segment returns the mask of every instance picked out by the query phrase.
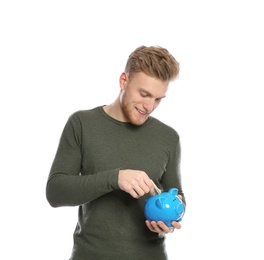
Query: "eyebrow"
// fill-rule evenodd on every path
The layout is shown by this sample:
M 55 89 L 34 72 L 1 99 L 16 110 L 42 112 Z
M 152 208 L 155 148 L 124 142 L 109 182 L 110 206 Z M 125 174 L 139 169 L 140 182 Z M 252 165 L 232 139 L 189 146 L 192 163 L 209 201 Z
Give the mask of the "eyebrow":
M 144 92 L 145 93 L 151 97 L 153 97 L 153 95 L 151 93 L 144 89 L 140 88 L 139 90 L 140 92 Z M 166 94 L 165 96 L 159 97 L 157 97 L 157 99 L 161 99 L 166 97 Z

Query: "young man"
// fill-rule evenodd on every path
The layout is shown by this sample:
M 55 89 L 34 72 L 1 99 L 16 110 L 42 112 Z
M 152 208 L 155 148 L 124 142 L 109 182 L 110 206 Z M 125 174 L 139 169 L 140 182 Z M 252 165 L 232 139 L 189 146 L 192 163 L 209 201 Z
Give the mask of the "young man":
M 46 189 L 47 199 L 52 207 L 69 206 L 79 206 L 79 219 L 74 234 L 74 243 L 71 260 L 161 260 L 167 259 L 165 245 L 165 234 L 181 227 L 179 222 L 174 221 L 172 230 L 162 222 L 146 221 L 144 215 L 144 205 L 147 198 L 155 194 L 152 181 L 162 189 L 166 191 L 173 187 L 177 187 L 181 200 L 186 204 L 181 182 L 180 165 L 180 145 L 179 136 L 173 128 L 150 116 L 165 96 L 170 82 L 178 76 L 179 70 L 179 64 L 171 54 L 164 48 L 157 46 L 141 46 L 132 52 L 127 61 L 126 67 L 119 80 L 120 90 L 118 97 L 112 104 L 74 113 L 69 117 L 62 134 L 56 155 L 50 171 Z

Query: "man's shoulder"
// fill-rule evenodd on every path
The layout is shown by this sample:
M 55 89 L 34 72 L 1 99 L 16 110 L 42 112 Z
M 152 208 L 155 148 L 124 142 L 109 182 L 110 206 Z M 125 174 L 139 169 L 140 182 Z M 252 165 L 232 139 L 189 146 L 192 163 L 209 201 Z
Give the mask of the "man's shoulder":
M 83 126 L 89 124 L 90 126 L 93 122 L 94 123 L 100 119 L 100 117 L 101 111 L 100 113 L 101 107 L 99 106 L 91 109 L 81 110 L 77 110 L 75 111 L 71 114 L 70 115 L 68 119 L 68 123 L 69 123 L 76 126 Z
M 69 116 L 72 118 L 78 118 L 82 119 L 83 118 L 92 117 L 96 115 L 100 112 L 101 107 L 99 106 L 94 108 L 83 110 L 78 110 L 74 112 Z
M 152 122 L 155 126 L 155 128 L 159 131 L 166 132 L 164 133 L 169 134 L 179 136 L 179 135 L 176 129 L 172 126 L 166 123 L 165 123 L 158 119 L 154 117 L 152 117 Z

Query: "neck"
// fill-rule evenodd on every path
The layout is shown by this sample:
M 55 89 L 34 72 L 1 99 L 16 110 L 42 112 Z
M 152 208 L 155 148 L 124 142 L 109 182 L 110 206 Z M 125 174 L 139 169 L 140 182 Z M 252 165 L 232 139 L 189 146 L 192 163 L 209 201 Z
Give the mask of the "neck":
M 127 120 L 124 115 L 122 110 L 119 98 L 119 96 L 114 102 L 110 104 L 103 107 L 104 111 L 110 116 L 115 119 L 122 122 L 127 122 Z

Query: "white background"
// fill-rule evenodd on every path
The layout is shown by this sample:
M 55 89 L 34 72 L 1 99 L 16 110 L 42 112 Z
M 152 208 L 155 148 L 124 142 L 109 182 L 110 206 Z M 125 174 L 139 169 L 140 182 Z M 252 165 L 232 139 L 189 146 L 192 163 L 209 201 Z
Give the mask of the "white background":
M 69 258 L 72 245 L 72 236 L 77 218 L 77 208 L 50 208 L 45 197 L 45 185 L 61 132 L 70 114 L 78 109 L 88 109 L 98 105 L 108 104 L 114 100 L 119 90 L 118 80 L 130 52 L 140 45 L 160 45 L 167 48 L 181 64 L 180 77 L 171 85 L 167 97 L 153 115 L 172 126 L 180 133 L 182 145 L 182 167 L 183 183 L 188 205 L 186 214 L 182 222 L 182 229 L 168 236 L 167 244 L 170 260 L 208 259 L 246 259 L 263 260 L 263 179 L 264 168 L 263 164 L 264 130 L 263 122 L 264 52 L 263 27 L 264 21 L 262 1 L 251 0 L 247 1 L 179 0 L 89 1 L 7 1 L 0 2 L 0 33 L 1 139 L 1 254 L 5 259 L 64 260 Z

